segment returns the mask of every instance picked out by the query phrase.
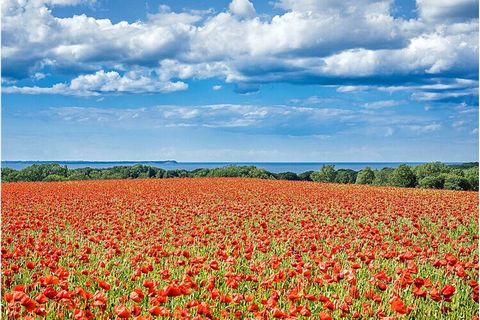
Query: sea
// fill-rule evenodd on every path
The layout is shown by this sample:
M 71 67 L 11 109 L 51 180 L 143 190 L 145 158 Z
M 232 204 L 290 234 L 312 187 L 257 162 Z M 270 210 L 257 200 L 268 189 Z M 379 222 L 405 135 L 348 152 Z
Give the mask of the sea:
M 405 164 L 413 166 L 421 164 L 424 162 L 177 162 L 173 161 L 2 161 L 1 163 L 3 168 L 10 168 L 19 170 L 31 165 L 36 164 L 57 163 L 63 166 L 66 166 L 71 169 L 88 167 L 95 168 L 109 168 L 115 166 L 131 166 L 137 164 L 141 164 L 161 168 L 167 170 L 182 169 L 190 171 L 195 169 L 204 168 L 212 168 L 223 167 L 231 165 L 243 166 L 252 165 L 274 173 L 284 172 L 288 172 L 300 173 L 308 171 L 315 171 L 320 170 L 323 165 L 329 164 L 334 165 L 336 169 L 350 169 L 358 171 L 367 167 L 374 169 L 381 169 L 385 167 L 397 167 L 401 164 Z M 449 162 L 446 164 L 461 164 L 454 162 Z

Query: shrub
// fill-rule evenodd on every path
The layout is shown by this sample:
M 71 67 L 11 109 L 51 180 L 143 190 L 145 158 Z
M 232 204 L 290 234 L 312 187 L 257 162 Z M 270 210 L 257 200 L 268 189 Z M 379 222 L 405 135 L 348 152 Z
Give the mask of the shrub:
M 356 184 L 372 184 L 375 178 L 375 174 L 373 170 L 369 167 L 366 167 L 366 168 L 358 172 L 356 180 Z
M 352 184 L 356 182 L 357 173 L 353 170 L 349 169 L 339 169 L 337 172 L 335 179 L 335 182 L 339 183 L 343 183 Z
M 335 166 L 333 165 L 323 165 L 320 171 L 315 171 L 317 172 L 312 173 L 311 177 L 313 181 L 324 182 L 334 182 L 335 180 L 336 175 Z
M 401 164 L 399 167 L 395 168 L 391 175 L 390 174 L 389 181 L 390 185 L 400 187 L 414 187 L 416 183 L 416 179 L 415 175 L 409 166 L 405 165 L 406 164 Z
M 389 184 L 389 180 L 390 176 L 394 170 L 394 168 L 390 168 L 386 167 L 380 170 L 376 171 L 375 172 L 375 178 L 373 182 L 374 186 L 375 185 L 385 186 Z
M 464 177 L 467 179 L 470 186 L 470 189 L 473 190 L 478 191 L 479 189 L 479 168 L 478 166 L 476 167 L 472 167 L 468 169 L 464 170 Z
M 444 188 L 450 190 L 468 190 L 470 186 L 468 180 L 464 177 L 458 175 L 452 174 L 446 174 L 445 177 Z
M 420 180 L 418 186 L 421 188 L 442 189 L 443 189 L 445 180 L 442 176 L 426 176 Z
M 51 174 L 49 175 L 42 180 L 45 181 L 50 182 L 57 181 L 66 181 L 67 179 L 66 177 L 56 174 Z

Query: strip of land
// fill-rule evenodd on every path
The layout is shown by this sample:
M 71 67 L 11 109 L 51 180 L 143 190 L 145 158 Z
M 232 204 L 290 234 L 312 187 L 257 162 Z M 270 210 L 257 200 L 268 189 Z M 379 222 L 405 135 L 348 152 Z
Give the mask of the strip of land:
M 380 170 L 367 167 L 359 171 L 348 169 L 340 169 L 336 170 L 334 165 L 323 165 L 319 171 L 309 171 L 298 174 L 291 172 L 273 173 L 255 166 L 238 166 L 234 165 L 211 169 L 203 168 L 190 171 L 178 169 L 168 170 L 152 166 L 138 164 L 131 166 L 116 166 L 109 168 L 82 168 L 72 169 L 55 163 L 43 164 L 35 164 L 20 170 L 8 168 L 3 168 L 1 174 L 2 182 L 55 181 L 82 180 L 129 179 L 146 178 L 184 178 L 207 177 L 238 177 L 285 180 L 313 181 L 330 183 L 361 184 L 388 186 L 429 188 L 434 189 L 465 190 L 478 190 L 479 182 L 479 163 L 466 163 L 459 165 L 449 165 L 439 162 L 433 162 L 414 166 L 403 164 L 395 168 L 386 167 Z

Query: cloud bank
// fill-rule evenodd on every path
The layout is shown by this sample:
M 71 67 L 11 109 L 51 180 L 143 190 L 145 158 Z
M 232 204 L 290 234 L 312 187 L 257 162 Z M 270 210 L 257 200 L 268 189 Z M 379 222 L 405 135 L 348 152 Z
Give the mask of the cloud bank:
M 10 82 L 28 78 L 39 81 L 37 76 L 52 73 L 64 75 L 71 80 L 46 87 L 5 85 L 5 93 L 89 95 L 112 93 L 163 93 L 187 89 L 189 80 L 213 78 L 236 84 L 238 93 L 257 92 L 263 83 L 284 82 L 330 85 L 340 85 L 343 89 L 370 86 L 413 86 L 450 83 L 454 78 L 463 81 L 476 80 L 478 76 L 478 0 L 417 0 L 417 17 L 409 19 L 394 17 L 394 2 L 387 0 L 332 1 L 328 0 L 279 0 L 273 4 L 281 13 L 269 16 L 257 14 L 253 3 L 247 0 L 233 0 L 225 12 L 203 11 L 174 12 L 165 6 L 160 6 L 157 12 L 143 21 L 114 23 L 108 19 L 98 19 L 81 14 L 63 18 L 54 16 L 52 9 L 56 6 L 79 5 L 83 0 L 5 0 L 2 4 L 2 48 L 3 76 Z M 444 99 L 437 95 L 431 99 Z M 421 100 L 429 96 L 417 96 Z

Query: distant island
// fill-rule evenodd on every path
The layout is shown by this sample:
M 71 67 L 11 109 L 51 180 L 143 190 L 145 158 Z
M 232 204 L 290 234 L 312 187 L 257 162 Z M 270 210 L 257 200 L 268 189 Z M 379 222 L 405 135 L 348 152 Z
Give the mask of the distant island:
M 387 167 L 379 169 L 373 169 L 368 166 L 358 171 L 350 169 L 336 169 L 334 164 L 325 164 L 317 171 L 312 170 L 301 173 L 287 172 L 274 173 L 252 165 L 242 166 L 234 165 L 212 168 L 200 168 L 192 170 L 176 169 L 168 170 L 144 164 L 125 165 L 106 168 L 97 168 L 85 167 L 73 169 L 55 162 L 43 164 L 33 164 L 20 170 L 9 168 L 3 168 L 1 174 L 2 182 L 56 181 L 82 180 L 129 179 L 146 178 L 188 178 L 211 177 L 236 177 L 285 180 L 310 181 L 329 183 L 358 184 L 385 186 L 410 187 L 437 189 L 464 190 L 478 190 L 479 184 L 479 166 L 478 162 L 458 164 L 447 164 L 439 162 L 424 163 L 412 166 L 405 164 L 400 164 L 397 168 Z M 173 160 L 167 160 L 162 163 L 177 163 Z

